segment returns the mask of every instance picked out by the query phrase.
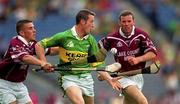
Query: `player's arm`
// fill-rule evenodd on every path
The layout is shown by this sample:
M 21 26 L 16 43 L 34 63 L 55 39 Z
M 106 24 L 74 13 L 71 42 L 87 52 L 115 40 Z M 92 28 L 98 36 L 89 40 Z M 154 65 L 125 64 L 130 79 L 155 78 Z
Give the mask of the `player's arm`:
M 93 64 L 89 64 L 94 67 L 100 66 L 104 66 L 103 65 L 106 55 L 106 51 L 105 53 L 102 49 L 100 52 L 98 45 L 98 44 L 94 37 L 92 35 L 90 38 L 90 48 L 88 53 L 89 57 L 87 57 L 87 61 L 88 63 L 92 63 Z
M 119 82 L 117 81 L 119 80 L 113 80 L 113 79 L 109 74 L 108 72 L 100 71 L 98 71 L 98 78 L 102 78 L 102 80 L 106 80 L 109 85 L 114 89 L 116 90 L 120 90 L 121 88 L 121 86 Z M 100 46 L 100 44 L 97 45 L 99 45 L 98 49 L 99 47 L 99 51 L 95 54 L 91 56 L 88 58 L 86 59 L 90 59 L 89 60 L 90 63 L 90 60 L 93 61 L 98 61 L 96 62 L 100 61 L 104 61 L 106 57 L 107 51 L 104 47 L 100 47 L 103 45 Z M 119 64 L 120 65 L 119 68 L 115 67 L 112 69 L 116 69 L 117 68 L 118 69 L 122 66 Z M 104 45 L 107 43 L 102 44 Z M 103 41 L 105 40 L 100 40 Z M 103 39 L 105 39 L 104 37 Z
M 47 68 L 51 66 L 50 65 L 40 60 L 33 56 L 28 53 L 23 45 L 19 44 L 15 44 L 12 42 L 11 41 L 10 46 L 9 50 L 10 48 L 10 53 L 11 57 L 14 61 L 21 62 L 19 61 L 26 63 L 24 64 L 29 64 L 38 65 L 46 69 L 49 69 Z
M 35 51 L 37 56 L 41 61 L 46 62 L 47 62 L 45 55 L 45 54 L 49 53 L 48 54 L 51 52 L 51 48 L 47 48 L 50 47 L 56 44 L 56 39 L 55 41 L 56 37 L 57 36 L 54 36 L 50 38 L 46 38 L 37 43 L 36 43 L 35 47 Z M 51 70 L 53 70 L 52 67 Z M 45 52 L 46 51 L 48 52 Z
M 30 64 L 42 66 L 42 67 L 45 66 L 46 63 L 43 61 L 42 61 L 31 55 L 25 55 L 22 57 L 22 61 L 27 64 Z
M 136 57 L 130 57 L 129 56 L 128 61 L 131 65 L 135 65 L 141 62 L 143 62 L 153 60 L 156 58 L 157 52 L 155 47 L 153 43 L 149 37 L 147 33 L 143 33 L 144 35 L 144 36 L 141 40 L 141 45 L 140 46 L 141 50 L 144 54 L 140 56 Z
M 36 43 L 35 47 L 35 51 L 38 58 L 43 61 L 47 62 L 45 55 L 45 51 L 44 48 L 40 43 L 39 41 L 38 43 Z
M 141 56 L 135 57 L 134 56 L 130 56 L 128 57 L 128 61 L 131 65 L 135 65 L 141 62 L 144 62 L 148 61 L 153 60 L 156 58 L 156 54 L 155 53 L 150 51 L 151 52 L 148 52 Z
M 52 47 L 44 49 L 42 45 L 38 42 L 35 47 L 36 49 L 36 55 L 37 55 L 39 59 L 46 61 L 45 55 L 49 55 L 53 56 L 54 55 L 58 55 L 59 53 L 59 47 Z
M 143 55 L 137 57 L 133 57 L 133 56 L 128 57 L 128 61 L 131 65 L 135 65 L 141 62 L 146 62 L 147 61 L 154 60 L 156 58 L 156 54 L 155 53 L 150 51 L 151 52 L 148 52 Z
M 150 51 L 151 52 L 148 52 L 141 56 L 137 57 L 137 60 L 139 60 L 139 62 L 143 62 L 152 60 L 156 58 L 156 54 L 155 53 Z
M 36 47 L 36 51 L 37 49 L 36 53 L 39 58 L 40 59 L 46 61 L 45 54 L 52 55 L 54 55 L 58 53 L 58 49 L 57 51 L 58 48 L 56 46 L 60 45 L 60 42 L 62 42 L 62 36 L 64 36 L 60 34 L 62 33 L 58 33 L 49 38 L 46 38 L 38 42 L 35 47 Z M 46 51 L 48 52 L 45 52 Z
M 155 59 L 157 55 L 157 51 L 152 41 L 148 35 L 149 34 L 144 33 L 146 34 L 144 34 L 146 38 L 143 38 L 142 41 L 142 47 L 144 51 L 145 54 L 141 56 L 137 57 L 140 61 L 141 62 L 149 61 Z
M 46 62 L 42 61 L 31 55 L 24 55 L 21 60 L 25 63 L 28 64 L 37 65 L 41 66 L 41 67 L 45 72 L 49 72 L 53 71 L 52 67 L 51 69 L 52 65 Z
M 99 71 L 98 74 L 98 80 L 102 81 L 103 80 L 110 81 L 112 78 L 109 74 L 108 72 Z
M 59 46 L 55 47 L 45 48 L 47 49 L 42 48 L 42 47 L 39 42 L 36 46 L 37 47 L 35 48 L 39 48 L 43 50 L 39 52 L 36 52 L 36 54 L 40 54 L 41 55 L 43 53 L 40 53 L 44 50 L 43 54 L 44 53 L 46 55 L 55 56 L 53 55 L 58 55 L 59 53 L 59 47 L 57 47 Z M 37 49 L 37 50 L 38 50 L 39 49 Z M 39 56 L 40 55 L 38 55 L 38 56 Z
M 103 81 L 101 80 L 106 80 L 109 85 L 114 89 L 116 90 L 120 90 L 121 89 L 121 85 L 118 81 L 118 78 L 116 81 L 116 78 L 112 78 L 108 72 L 98 71 L 98 80 Z

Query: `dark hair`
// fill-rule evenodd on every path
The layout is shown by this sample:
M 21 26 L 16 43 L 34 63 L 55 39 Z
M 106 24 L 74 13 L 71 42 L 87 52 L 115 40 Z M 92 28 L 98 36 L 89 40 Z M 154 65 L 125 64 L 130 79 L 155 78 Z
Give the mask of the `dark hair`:
M 85 9 L 81 10 L 77 13 L 76 18 L 76 24 L 79 24 L 80 20 L 82 20 L 82 19 L 86 21 L 87 19 L 88 21 L 88 16 L 91 15 L 95 16 L 95 13 L 89 10 Z
M 29 20 L 19 20 L 16 24 L 16 31 L 19 36 L 19 33 L 23 25 L 27 23 L 31 23 L 33 21 Z
M 131 15 L 134 21 L 134 15 L 131 11 L 127 10 L 125 10 L 121 12 L 119 16 L 119 19 L 120 21 L 122 16 L 126 16 Z

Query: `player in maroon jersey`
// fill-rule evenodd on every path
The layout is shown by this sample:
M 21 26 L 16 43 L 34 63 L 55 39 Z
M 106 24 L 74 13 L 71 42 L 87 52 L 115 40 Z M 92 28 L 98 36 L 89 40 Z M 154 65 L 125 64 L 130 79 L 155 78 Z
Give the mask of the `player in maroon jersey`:
M 104 48 L 108 51 L 110 51 L 114 52 L 114 55 L 115 61 L 121 63 L 122 67 L 119 71 L 124 72 L 141 68 L 145 67 L 146 62 L 152 60 L 156 57 L 156 49 L 153 44 L 147 33 L 142 30 L 139 28 L 135 27 L 134 16 L 132 12 L 126 10 L 121 13 L 119 17 L 119 22 L 120 28 L 116 32 L 109 34 L 105 37 L 100 40 L 99 43 L 100 48 Z M 142 74 L 138 74 L 138 75 L 129 76 L 121 78 L 121 79 L 113 83 L 119 83 L 121 84 L 122 92 L 124 96 L 124 103 L 127 104 L 148 104 L 146 97 L 145 97 L 141 91 L 143 84 L 144 83 Z M 103 79 L 107 80 L 114 89 L 115 89 L 119 88 L 115 85 L 119 85 L 117 84 L 113 84 L 111 80 L 111 76 L 105 72 L 101 72 L 100 74 Z
M 53 70 L 51 67 L 51 64 L 42 61 L 33 56 L 36 52 L 37 51 L 35 47 L 36 41 L 35 37 L 36 35 L 36 30 L 34 26 L 32 21 L 28 20 L 21 20 L 17 22 L 16 26 L 17 36 L 13 37 L 8 48 L 8 49 L 5 54 L 3 59 L 0 63 L 0 104 L 32 104 L 32 102 L 29 96 L 28 91 L 25 85 L 22 83 L 26 78 L 29 65 L 29 64 L 40 65 L 45 71 L 49 72 Z

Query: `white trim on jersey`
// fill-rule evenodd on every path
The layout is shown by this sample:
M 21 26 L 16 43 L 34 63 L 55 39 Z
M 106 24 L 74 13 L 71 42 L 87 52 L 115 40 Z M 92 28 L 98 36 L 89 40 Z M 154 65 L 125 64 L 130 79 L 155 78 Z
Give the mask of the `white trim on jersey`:
M 130 46 L 132 42 L 137 38 L 141 36 L 145 39 L 146 38 L 143 34 L 139 34 L 131 40 L 129 44 Z
M 119 40 L 126 44 L 128 47 L 128 44 L 123 40 L 119 38 L 113 37 L 107 37 L 108 39 L 112 39 Z
M 137 38 L 141 36 L 145 39 L 146 37 L 144 35 L 140 34 L 138 35 L 131 40 L 129 45 L 123 40 L 119 38 L 113 37 L 106 37 L 109 39 L 114 39 L 119 40 L 126 44 L 128 46 L 130 46 L 133 41 Z
M 28 46 L 29 46 L 27 41 L 25 40 L 26 39 L 21 36 L 19 35 L 17 36 L 19 40 L 20 40 L 25 44 Z
M 14 59 L 18 57 L 23 54 L 30 54 L 27 52 L 21 52 L 21 53 L 13 55 L 11 55 L 11 58 Z

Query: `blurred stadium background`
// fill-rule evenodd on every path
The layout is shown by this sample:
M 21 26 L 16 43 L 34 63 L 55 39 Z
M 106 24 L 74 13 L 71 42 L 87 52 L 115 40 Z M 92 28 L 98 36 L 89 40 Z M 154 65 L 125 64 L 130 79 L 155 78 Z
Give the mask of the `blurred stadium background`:
M 75 22 L 75 15 L 79 10 L 83 8 L 87 8 L 95 12 L 96 16 L 95 20 L 96 28 L 93 32 L 97 40 L 97 41 L 108 33 L 112 31 L 117 28 L 117 18 L 120 12 L 125 9 L 128 9 L 133 11 L 135 15 L 136 25 L 142 28 L 148 32 L 153 40 L 158 50 L 159 58 L 163 64 L 162 70 L 158 74 L 154 75 L 144 75 L 145 81 L 143 92 L 147 97 L 150 104 L 180 104 L 180 90 L 179 86 L 180 72 L 180 5 L 180 0 L 0 0 L 0 55 L 2 59 L 4 53 L 7 48 L 9 40 L 16 34 L 15 29 L 15 24 L 18 20 L 27 18 L 33 20 L 35 24 L 37 31 L 37 39 L 39 40 L 43 38 L 48 37 L 57 32 L 60 32 L 64 30 L 73 26 Z M 67 97 L 63 98 L 63 92 L 58 88 L 57 79 L 57 73 L 46 74 L 42 72 L 38 73 L 33 73 L 31 70 L 25 83 L 28 87 L 32 98 L 35 104 L 69 104 Z M 93 72 L 95 83 L 95 104 L 122 104 L 122 98 L 118 96 L 118 92 L 111 89 L 105 82 L 101 82 L 97 81 L 96 76 L 96 72 Z M 57 56 L 50 57 L 47 59 L 52 63 L 57 63 L 58 61 Z M 106 65 L 114 62 L 110 53 L 106 61 Z

